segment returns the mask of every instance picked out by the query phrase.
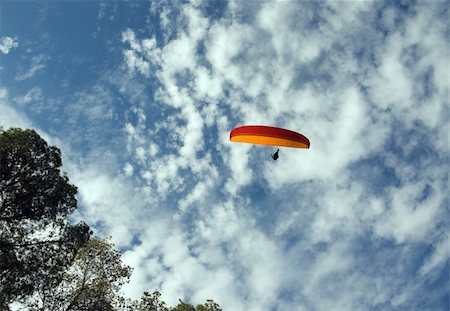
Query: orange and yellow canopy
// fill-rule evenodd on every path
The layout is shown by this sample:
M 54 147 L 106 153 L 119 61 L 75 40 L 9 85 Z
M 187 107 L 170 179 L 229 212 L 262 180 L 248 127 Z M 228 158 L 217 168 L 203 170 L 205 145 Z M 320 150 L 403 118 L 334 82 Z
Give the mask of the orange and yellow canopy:
M 255 144 L 259 144 L 277 146 L 297 148 L 304 148 L 308 149 L 310 145 L 309 139 L 299 133 L 282 128 L 258 125 L 249 125 L 235 128 L 230 133 L 230 140 L 234 142 L 238 142 Z

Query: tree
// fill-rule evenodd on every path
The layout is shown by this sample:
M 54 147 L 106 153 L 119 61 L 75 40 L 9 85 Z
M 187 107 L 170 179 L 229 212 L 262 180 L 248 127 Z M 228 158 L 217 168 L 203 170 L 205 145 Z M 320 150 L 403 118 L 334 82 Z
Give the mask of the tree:
M 6 309 L 9 302 L 14 299 L 21 299 L 37 291 L 42 291 L 47 288 L 54 288 L 61 282 L 65 268 L 71 264 L 78 250 L 90 237 L 89 227 L 83 223 L 71 225 L 68 220 L 68 215 L 74 211 L 77 206 L 76 195 L 77 191 L 76 187 L 70 184 L 67 175 L 61 173 L 61 153 L 58 148 L 50 146 L 33 130 L 10 129 L 6 131 L 0 130 L 0 309 Z
M 145 291 L 139 302 L 135 301 L 128 306 L 128 311 L 222 311 L 217 303 L 216 304 L 213 300 L 209 300 L 204 304 L 197 305 L 196 309 L 192 304 L 184 303 L 180 298 L 180 302 L 177 306 L 169 308 L 166 306 L 165 302 L 160 299 L 161 295 L 159 291 L 155 291 L 151 294 Z
M 84 244 L 78 251 L 73 263 L 65 272 L 61 283 L 55 288 L 50 288 L 38 293 L 37 298 L 27 304 L 30 307 L 43 310 L 56 310 L 67 311 L 71 310 L 82 311 L 97 310 L 101 311 L 114 310 L 123 310 L 124 300 L 121 291 L 122 285 L 128 281 L 131 274 L 131 268 L 122 264 L 119 252 L 113 248 L 113 245 L 104 240 L 91 239 Z
M 188 304 L 184 303 L 180 298 L 179 300 L 180 302 L 176 307 L 170 308 L 170 311 L 195 311 L 195 308 L 190 304 Z
M 222 311 L 222 310 L 219 305 L 212 300 L 207 300 L 207 302 L 206 303 L 201 305 L 197 305 L 196 311 Z
M 220 309 L 219 305 L 212 300 L 206 300 L 208 301 L 204 304 L 197 305 L 195 309 L 192 304 L 187 304 L 180 300 L 180 302 L 176 307 L 170 308 L 170 311 L 222 311 L 222 309 Z
M 161 293 L 157 290 L 150 294 L 149 292 L 144 292 L 139 302 L 135 302 L 131 304 L 129 310 L 138 311 L 169 311 L 168 307 L 166 307 L 166 303 L 161 300 Z

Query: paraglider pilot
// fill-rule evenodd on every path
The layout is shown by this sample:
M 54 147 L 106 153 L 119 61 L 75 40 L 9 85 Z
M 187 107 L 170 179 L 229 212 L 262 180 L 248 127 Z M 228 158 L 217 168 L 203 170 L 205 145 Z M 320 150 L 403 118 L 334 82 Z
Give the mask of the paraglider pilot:
M 270 156 L 274 159 L 272 160 L 277 160 L 279 156 L 278 154 L 279 150 L 278 148 L 277 151 L 272 155 Z

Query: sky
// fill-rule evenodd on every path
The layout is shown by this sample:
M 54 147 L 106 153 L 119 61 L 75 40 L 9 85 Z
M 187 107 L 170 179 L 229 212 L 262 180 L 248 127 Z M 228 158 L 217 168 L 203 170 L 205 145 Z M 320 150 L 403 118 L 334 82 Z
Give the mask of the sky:
M 180 1 L 0 1 L 0 127 L 32 128 L 63 152 L 63 169 L 78 188 L 78 208 L 71 221 L 85 221 L 99 237 L 110 238 L 134 272 L 123 293 L 136 300 L 145 291 L 161 290 L 164 301 L 173 306 L 181 299 L 194 305 L 213 298 L 225 311 L 342 310 L 450 310 L 449 254 L 449 157 L 450 153 L 449 56 L 449 1 Z M 300 132 L 311 140 L 310 150 L 281 148 L 277 162 L 269 157 L 277 148 L 229 142 L 229 133 L 234 127 L 251 124 L 278 126 Z

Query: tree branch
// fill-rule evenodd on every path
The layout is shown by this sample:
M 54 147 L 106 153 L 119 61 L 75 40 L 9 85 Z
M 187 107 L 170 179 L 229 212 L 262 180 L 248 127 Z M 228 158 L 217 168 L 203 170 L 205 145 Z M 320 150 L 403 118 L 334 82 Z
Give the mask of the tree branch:
M 25 243 L 21 244 L 17 243 L 10 243 L 0 242 L 0 249 L 20 248 L 21 247 L 29 247 L 38 245 L 53 244 L 60 244 L 64 242 L 63 240 L 54 240 L 52 241 L 42 241 L 30 243 Z

